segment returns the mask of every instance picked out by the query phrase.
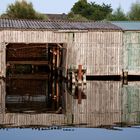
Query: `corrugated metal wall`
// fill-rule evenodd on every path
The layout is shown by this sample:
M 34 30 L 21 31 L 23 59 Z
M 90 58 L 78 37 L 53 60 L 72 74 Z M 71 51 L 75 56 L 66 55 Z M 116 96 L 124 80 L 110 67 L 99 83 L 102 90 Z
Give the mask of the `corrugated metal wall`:
M 82 66 L 87 69 L 87 75 L 120 75 L 122 71 L 122 32 L 120 31 L 95 31 L 43 31 L 33 31 L 25 30 L 21 31 L 17 30 L 3 30 L 2 32 L 1 30 L 1 35 L 0 42 L 15 43 L 66 43 L 67 45 L 67 53 L 68 51 L 67 60 L 67 66 L 68 68 L 72 67 L 76 67 L 77 68 L 79 64 L 80 64 L 84 65 Z
M 87 82 L 87 86 L 86 93 L 87 99 L 83 99 L 81 104 L 78 104 L 78 102 L 75 98 L 73 101 L 73 108 L 74 120 L 74 124 L 87 124 L 87 127 L 96 127 L 108 125 L 114 125 L 114 123 L 121 122 L 121 82 L 105 81 L 90 81 L 92 82 Z
M 139 75 L 140 73 L 140 57 L 139 59 L 140 55 L 140 32 L 137 31 L 133 32 L 135 31 L 126 31 L 124 34 L 124 43 L 123 56 L 124 60 L 123 63 L 124 71 L 128 71 L 129 74 L 135 75 Z

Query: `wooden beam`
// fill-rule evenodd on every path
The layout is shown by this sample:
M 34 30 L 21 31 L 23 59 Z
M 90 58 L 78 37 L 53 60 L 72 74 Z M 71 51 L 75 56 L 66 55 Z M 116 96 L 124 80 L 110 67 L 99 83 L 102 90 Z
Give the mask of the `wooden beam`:
M 82 75 L 83 77 L 82 69 L 82 65 L 78 65 L 78 84 L 82 84 Z
M 6 78 L 15 79 L 36 79 L 34 80 L 43 79 L 48 79 L 49 77 L 49 75 L 47 74 L 12 74 L 14 75 L 8 77 Z
M 57 42 L 58 47 L 63 48 L 63 46 L 62 46 L 58 43 Z
M 9 50 L 16 50 L 23 49 L 27 49 L 31 48 L 29 49 L 36 48 L 48 48 L 46 45 L 44 46 L 34 46 L 22 47 L 18 46 L 20 47 L 16 47 L 6 48 Z
M 24 65 L 25 64 L 38 65 L 48 65 L 49 64 L 48 61 L 7 61 L 7 65 L 8 63 L 11 64 L 19 64 Z

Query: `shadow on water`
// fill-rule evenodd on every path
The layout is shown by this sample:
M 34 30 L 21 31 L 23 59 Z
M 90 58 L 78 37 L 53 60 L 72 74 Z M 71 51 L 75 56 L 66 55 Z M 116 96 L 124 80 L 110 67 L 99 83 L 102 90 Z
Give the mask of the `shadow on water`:
M 93 80 L 87 81 L 87 83 L 82 85 L 74 85 L 70 83 L 64 83 L 61 79 L 53 77 L 48 74 L 47 76 L 42 78 L 37 75 L 37 77 L 26 74 L 18 77 L 13 76 L 9 77 L 5 80 L 0 80 L 0 128 L 29 128 L 43 130 L 47 130 L 67 128 L 102 128 L 114 130 L 122 130 L 121 126 L 122 127 L 134 127 L 139 129 L 138 125 L 140 125 L 140 81 L 130 82 L 126 85 L 122 85 L 122 81 L 117 81 Z

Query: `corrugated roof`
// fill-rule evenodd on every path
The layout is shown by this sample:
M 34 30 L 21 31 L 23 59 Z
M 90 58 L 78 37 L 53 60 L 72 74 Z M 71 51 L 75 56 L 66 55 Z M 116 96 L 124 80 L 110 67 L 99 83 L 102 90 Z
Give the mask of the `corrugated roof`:
M 131 30 L 135 31 L 138 30 L 139 32 L 140 28 L 140 22 L 138 21 L 112 21 L 114 22 L 110 22 L 113 24 L 121 28 L 123 29 L 121 30 L 130 30 L 131 32 Z
M 49 29 L 53 30 L 57 29 L 64 30 L 92 30 L 96 29 L 113 30 L 120 30 L 120 28 L 115 25 L 112 24 L 108 22 L 90 22 L 92 21 L 86 22 L 78 22 L 62 21 L 45 21 L 29 20 L 13 19 L 0 19 L 0 28 L 5 29 L 3 28 L 20 29 Z
M 44 14 L 47 15 L 48 19 L 52 21 L 55 20 L 67 20 L 67 14 L 63 13 L 64 14 Z

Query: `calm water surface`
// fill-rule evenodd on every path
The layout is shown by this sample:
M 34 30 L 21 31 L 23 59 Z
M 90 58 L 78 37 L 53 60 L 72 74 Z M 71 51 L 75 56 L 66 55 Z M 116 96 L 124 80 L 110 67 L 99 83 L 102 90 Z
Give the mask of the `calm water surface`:
M 19 79 L 15 78 L 9 78 L 5 80 L 0 80 L 0 139 L 7 139 L 5 140 L 18 139 L 49 139 L 53 140 L 58 139 L 101 139 L 124 139 L 139 139 L 140 135 L 140 82 L 138 81 L 128 82 L 128 85 L 123 85 L 121 81 L 88 81 L 86 85 L 79 86 L 75 86 L 70 84 L 63 83 L 62 81 L 50 79 L 30 79 L 23 78 Z

